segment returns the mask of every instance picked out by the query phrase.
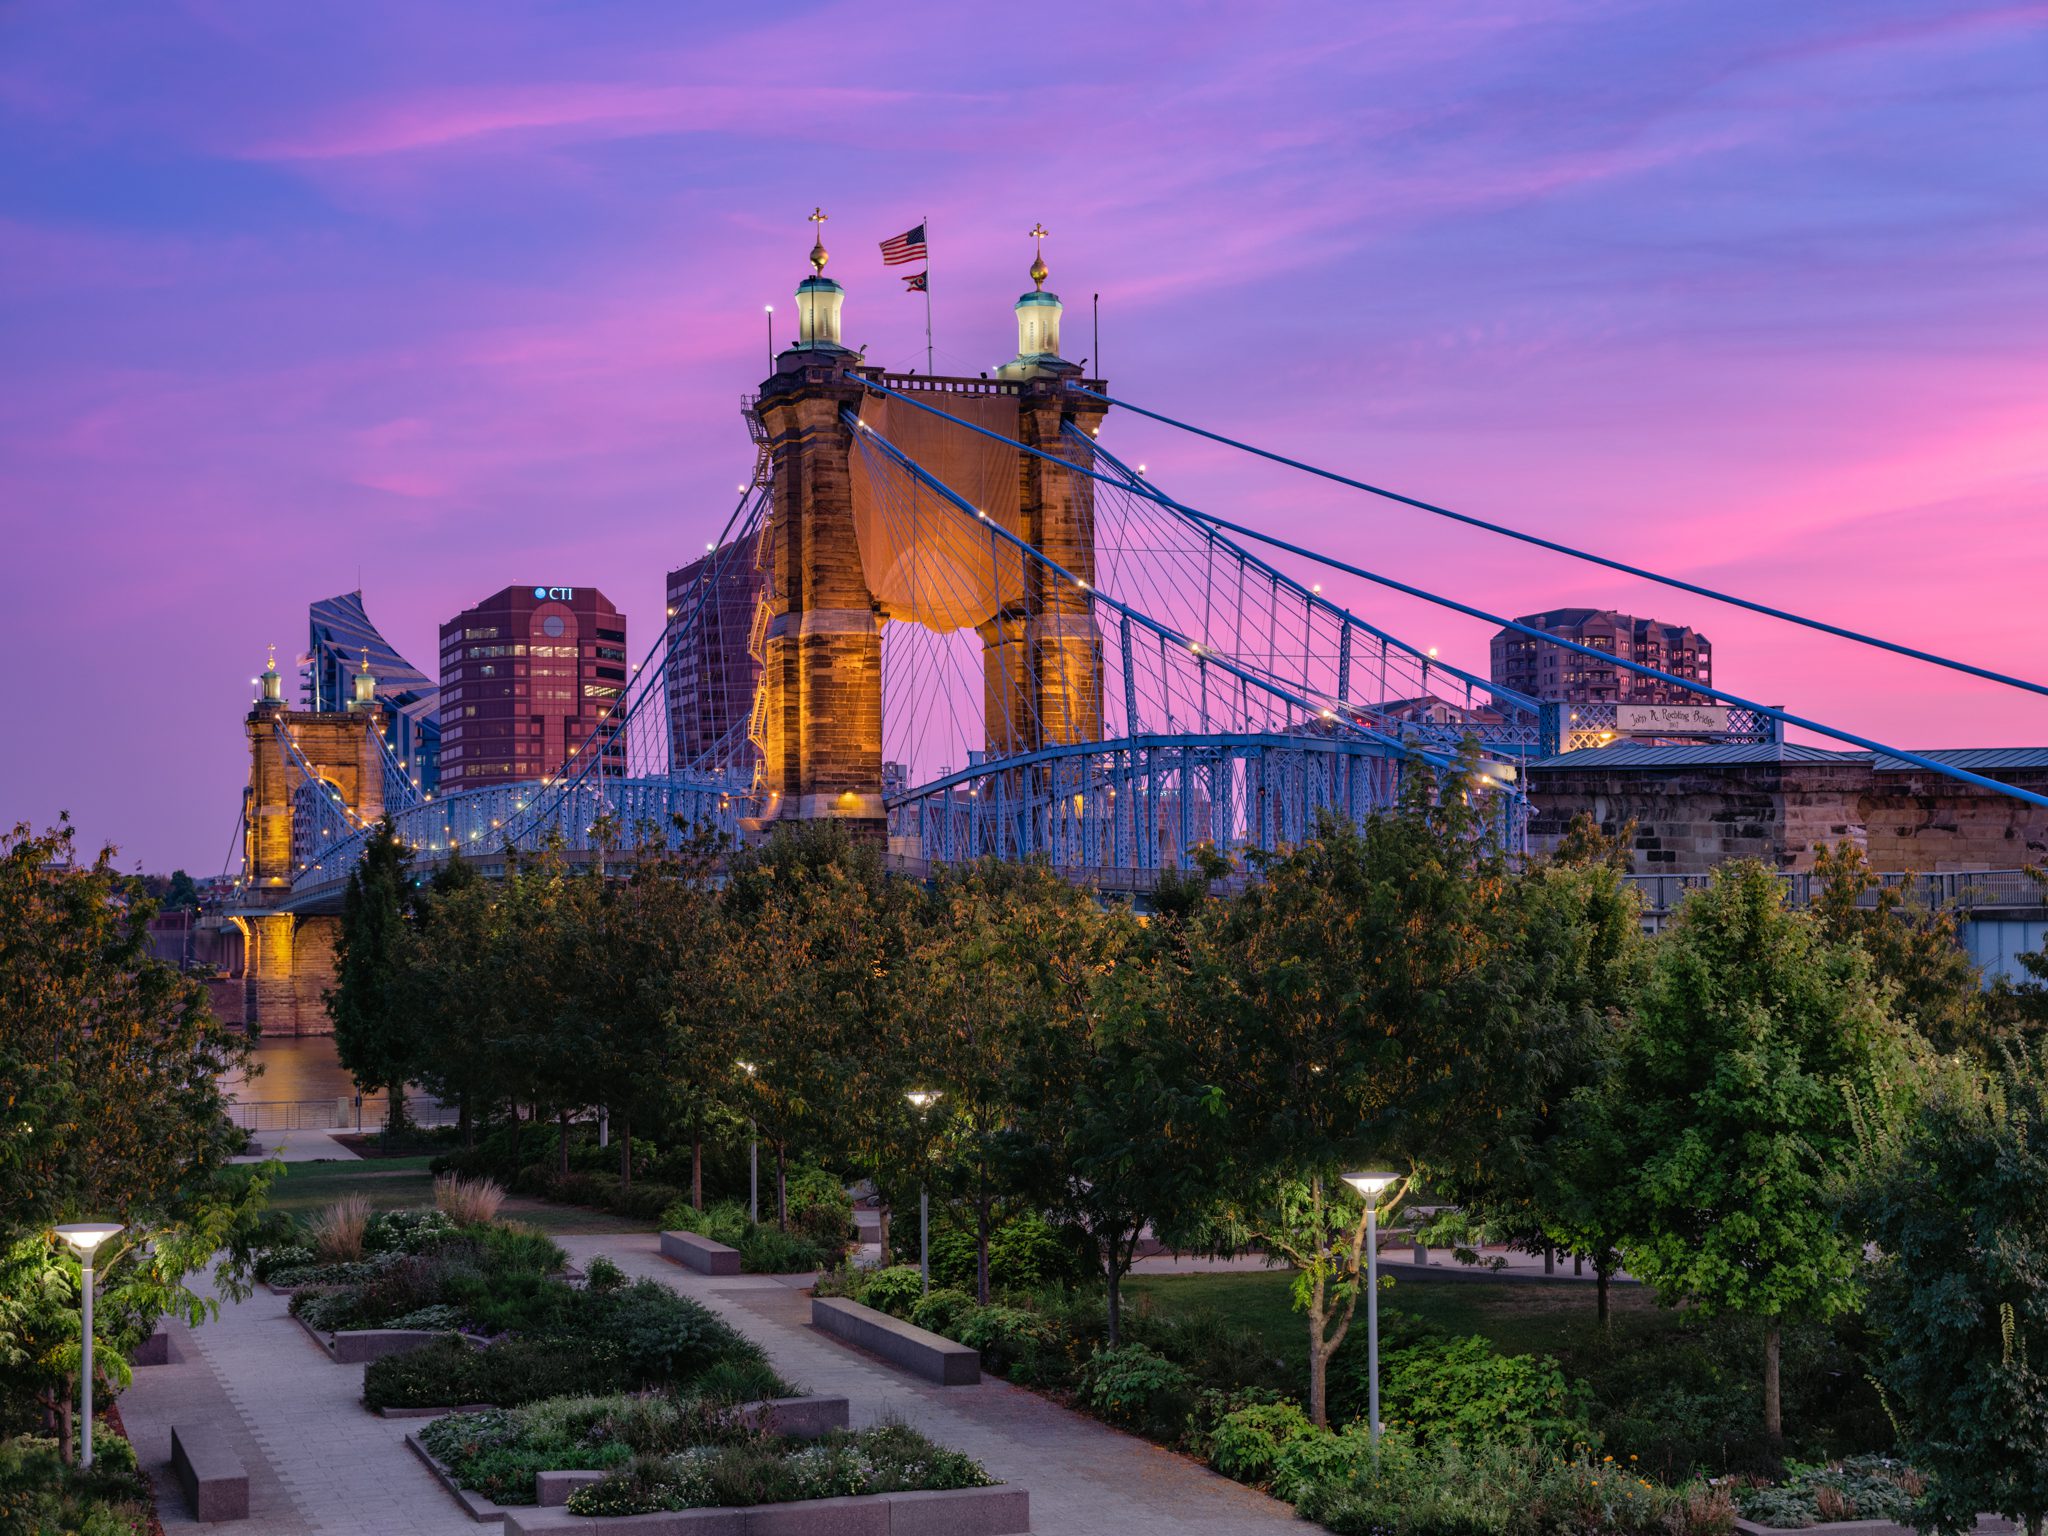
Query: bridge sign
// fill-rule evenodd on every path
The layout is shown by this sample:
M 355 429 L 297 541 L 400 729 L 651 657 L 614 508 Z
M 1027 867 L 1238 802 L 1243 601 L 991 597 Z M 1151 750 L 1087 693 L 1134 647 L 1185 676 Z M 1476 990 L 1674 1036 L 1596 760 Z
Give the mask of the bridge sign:
M 1616 705 L 1616 726 L 1619 733 L 1649 735 L 1725 733 L 1729 730 L 1730 709 L 1724 706 L 1677 704 L 1623 704 Z

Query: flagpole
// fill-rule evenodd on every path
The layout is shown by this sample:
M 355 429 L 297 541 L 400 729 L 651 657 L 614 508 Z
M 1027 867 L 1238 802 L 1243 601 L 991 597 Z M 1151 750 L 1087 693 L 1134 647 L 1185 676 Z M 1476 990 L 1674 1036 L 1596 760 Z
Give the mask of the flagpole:
M 927 355 L 928 375 L 936 374 L 933 359 L 931 296 L 929 282 L 929 275 L 932 263 L 929 253 L 929 236 L 928 215 L 923 218 L 926 248 L 926 271 L 925 292 L 927 316 Z

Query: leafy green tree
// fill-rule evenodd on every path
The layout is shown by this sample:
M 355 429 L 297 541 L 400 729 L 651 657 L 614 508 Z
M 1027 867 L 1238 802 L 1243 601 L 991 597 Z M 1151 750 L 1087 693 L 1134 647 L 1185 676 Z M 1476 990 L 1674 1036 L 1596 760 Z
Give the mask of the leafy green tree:
M 453 854 L 422 887 L 415 887 L 402 967 L 402 1005 L 415 1028 L 412 1079 L 444 1103 L 455 1103 L 464 1146 L 474 1146 L 476 1123 L 509 1096 L 505 1056 L 485 1045 L 502 1035 L 491 956 L 496 939 L 496 894 L 460 853 Z
M 1907 1457 L 1929 1480 L 1916 1519 L 1921 1531 L 1954 1536 L 1974 1529 L 1978 1511 L 1993 1511 L 2024 1521 L 2030 1536 L 2041 1536 L 2048 1498 L 2048 1370 L 2032 1361 L 2037 1352 L 2048 1359 L 2048 1064 L 2038 1050 L 2008 1053 L 1994 1072 L 1951 1069 L 1931 1085 L 1916 1116 L 1870 1116 L 1854 1208 L 1876 1249 L 1867 1318 L 1882 1342 L 1878 1376 L 1898 1425 Z
M 1551 1020 L 1553 1072 L 1542 1093 L 1524 1105 L 1528 1121 L 1468 1173 L 1439 1176 L 1434 1187 L 1488 1233 L 1531 1251 L 1562 1251 L 1592 1264 L 1597 1315 L 1604 1327 L 1609 1317 L 1610 1280 L 1620 1266 L 1618 1246 L 1625 1219 L 1622 1191 L 1630 1172 L 1598 1091 L 1612 1067 L 1639 989 L 1645 956 L 1638 897 L 1624 879 L 1626 845 L 1606 839 L 1588 817 L 1581 816 L 1550 862 L 1521 872 L 1513 881 L 1515 917 L 1512 933 L 1527 1012 Z
M 408 956 L 406 908 L 410 892 L 409 854 L 388 816 L 373 832 L 347 882 L 335 958 L 336 986 L 327 993 L 326 1008 L 333 1022 L 337 1056 L 363 1092 L 383 1088 L 388 1094 L 388 1130 L 395 1136 L 405 1128 L 405 1090 L 416 1061 L 416 1027 L 404 1004 L 404 969 Z
M 1982 1060 L 1990 1050 L 1983 979 L 1965 947 L 1956 913 L 1909 902 L 1897 888 L 1885 886 L 1856 845 L 1844 842 L 1818 852 L 1813 872 L 1816 888 L 1811 910 L 1831 943 L 1859 942 L 1871 957 L 1874 978 L 1891 989 L 1891 1010 L 1940 1052 L 1974 1051 Z
M 49 1236 L 50 1225 L 67 1220 L 114 1220 L 128 1229 L 100 1259 L 105 1304 L 95 1323 L 110 1345 L 104 1366 L 119 1381 L 122 1352 L 171 1310 L 199 1323 L 218 1303 L 186 1287 L 189 1273 L 213 1265 L 215 1294 L 245 1294 L 250 1236 L 276 1165 L 229 1166 L 243 1139 L 228 1119 L 222 1079 L 248 1060 L 248 1045 L 213 1019 L 199 985 L 151 956 L 146 927 L 154 906 L 113 868 L 111 848 L 83 867 L 73 863 L 73 831 L 65 824 L 38 836 L 25 823 L 0 836 L 0 1105 L 0 1375 L 0 1400 L 41 1399 L 70 1455 L 70 1409 L 79 1365 L 78 1266 Z
M 1254 1240 L 1297 1266 L 1296 1294 L 1309 1326 L 1309 1414 L 1325 1423 L 1327 1364 L 1349 1329 L 1361 1285 L 1365 1228 L 1364 1204 L 1339 1180 L 1346 1170 L 1383 1164 L 1404 1177 L 1383 1203 L 1394 1210 L 1417 1174 L 1458 1178 L 1473 1172 L 1530 1122 L 1529 1109 L 1557 1074 L 1558 1026 L 1550 1011 L 1528 1008 L 1513 939 L 1516 916 L 1508 867 L 1460 775 L 1437 782 L 1417 773 L 1399 810 L 1357 824 L 1328 820 L 1308 843 L 1261 861 L 1261 875 L 1200 934 L 1195 985 L 1213 998 L 1230 1116 L 1233 1218 L 1225 1233 Z
M 1830 944 L 1816 920 L 1786 908 L 1779 880 L 1759 862 L 1741 860 L 1717 868 L 1710 885 L 1690 895 L 1656 945 L 1634 1025 L 1608 1084 L 1605 1112 L 1619 1166 L 1637 1170 L 1628 1185 L 1627 1266 L 1668 1300 L 1755 1317 L 1764 1324 L 1763 1429 L 1771 1441 L 1781 1439 L 1780 1340 L 1786 1318 L 1828 1319 L 1855 1305 L 1860 1250 L 1827 1196 L 1854 1152 L 1849 1095 L 1880 1104 L 1899 1092 L 1906 1063 L 1905 1033 L 1887 1014 L 1866 953 L 1857 945 Z

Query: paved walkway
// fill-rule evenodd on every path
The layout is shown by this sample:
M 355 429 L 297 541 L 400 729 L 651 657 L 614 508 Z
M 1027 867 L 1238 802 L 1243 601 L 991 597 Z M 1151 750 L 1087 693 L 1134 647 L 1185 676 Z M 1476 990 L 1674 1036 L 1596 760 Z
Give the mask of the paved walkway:
M 285 1162 L 318 1161 L 362 1161 L 355 1151 L 336 1139 L 337 1135 L 354 1133 L 303 1130 L 268 1130 L 254 1133 L 250 1152 L 230 1160 L 239 1163 L 255 1163 L 274 1156 Z
M 363 1366 L 335 1364 L 287 1313 L 287 1299 L 259 1289 L 248 1301 L 222 1306 L 220 1318 L 194 1331 L 173 1324 L 173 1365 L 139 1368 L 120 1406 L 143 1465 L 155 1484 L 165 1527 L 235 1536 L 474 1536 L 477 1528 L 402 1443 L 419 1421 L 385 1420 L 364 1409 L 361 1400 Z M 250 1519 L 203 1526 L 189 1519 L 182 1492 L 168 1470 L 170 1426 L 195 1421 L 223 1426 L 235 1442 L 251 1478 Z
M 173 1364 L 139 1369 L 120 1406 L 145 1470 L 154 1478 L 166 1530 L 215 1531 L 224 1536 L 464 1536 L 477 1530 L 405 1447 L 402 1436 L 419 1422 L 378 1418 L 361 1405 L 363 1367 L 335 1364 L 289 1316 L 286 1299 L 261 1290 L 197 1331 L 171 1324 Z M 1215 1475 L 1198 1464 L 993 1378 L 966 1389 L 932 1387 L 810 1328 L 808 1298 L 789 1277 L 700 1277 L 661 1258 L 655 1235 L 560 1237 L 578 1266 L 603 1252 L 633 1276 L 649 1276 L 704 1303 L 763 1346 L 778 1372 L 808 1392 L 847 1395 L 856 1426 L 897 1418 L 980 1460 L 997 1477 L 1030 1489 L 1035 1531 L 1063 1536 L 1237 1536 L 1241 1533 L 1308 1531 L 1287 1506 Z M 202 1528 L 192 1521 L 168 1467 L 170 1427 L 187 1423 L 212 1423 L 225 1429 L 251 1474 L 251 1519 Z
M 660 1257 L 654 1235 L 559 1237 L 579 1268 L 598 1253 L 610 1255 L 631 1276 L 650 1276 L 710 1307 L 763 1346 L 778 1373 L 810 1393 L 848 1396 L 856 1427 L 894 1417 L 925 1431 L 937 1442 L 973 1455 L 996 1476 L 1030 1490 L 1034 1530 L 1045 1536 L 1236 1536 L 1240 1533 L 1311 1531 L 1288 1506 L 1212 1473 L 1196 1463 L 1053 1404 L 1040 1396 L 991 1378 L 974 1387 L 941 1388 L 924 1383 L 809 1327 L 809 1298 L 783 1278 L 755 1276 L 712 1278 L 697 1275 Z

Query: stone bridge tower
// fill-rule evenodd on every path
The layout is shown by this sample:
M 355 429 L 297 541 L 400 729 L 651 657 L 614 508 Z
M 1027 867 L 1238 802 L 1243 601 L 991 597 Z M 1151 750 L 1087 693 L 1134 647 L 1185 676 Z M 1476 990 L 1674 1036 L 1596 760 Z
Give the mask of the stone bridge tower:
M 301 916 L 275 909 L 289 896 L 305 830 L 295 824 L 305 790 L 336 792 L 356 820 L 373 823 L 384 815 L 384 775 L 378 738 L 384 723 L 366 660 L 345 710 L 313 712 L 287 710 L 273 655 L 260 679 L 260 693 L 244 723 L 251 754 L 250 781 L 244 793 L 244 882 L 237 906 L 227 914 L 243 934 L 244 1020 L 279 1033 L 321 1033 L 328 1029 L 321 998 L 333 978 L 332 959 L 339 921 L 331 916 Z
M 867 377 L 885 378 L 841 342 L 842 286 L 822 274 L 829 257 L 819 237 L 811 253 L 812 274 L 798 285 L 799 339 L 779 355 L 755 407 L 767 440 L 773 475 L 763 599 L 765 624 L 757 729 L 764 789 L 763 822 L 840 819 L 856 836 L 880 840 L 887 830 L 882 795 L 882 603 L 867 583 L 856 516 L 852 432 L 842 413 L 861 411 Z M 1031 561 L 1022 561 L 1023 583 L 976 629 L 983 642 L 987 749 L 998 756 L 1052 744 L 1098 739 L 1102 732 L 1102 660 L 1087 593 Z M 1032 265 L 1034 288 L 1016 303 L 1020 351 L 993 381 L 886 376 L 890 387 L 914 394 L 930 388 L 939 409 L 958 409 L 961 389 L 1014 401 L 1016 415 L 1002 420 L 1019 442 L 1065 458 L 1080 454 L 1061 434 L 1066 421 L 1092 432 L 1104 412 L 1065 388 L 1082 370 L 1059 356 L 1060 300 L 1042 289 L 1047 270 L 1040 255 Z M 1018 457 L 1018 534 L 1092 587 L 1095 577 L 1092 483 L 1022 453 Z

